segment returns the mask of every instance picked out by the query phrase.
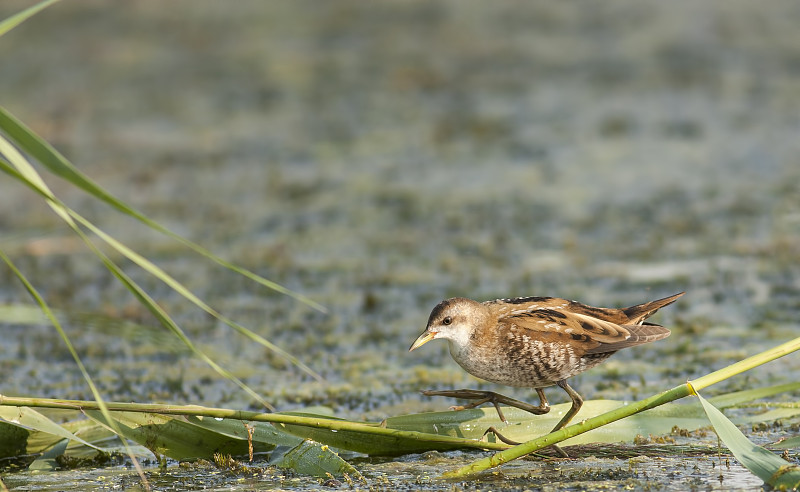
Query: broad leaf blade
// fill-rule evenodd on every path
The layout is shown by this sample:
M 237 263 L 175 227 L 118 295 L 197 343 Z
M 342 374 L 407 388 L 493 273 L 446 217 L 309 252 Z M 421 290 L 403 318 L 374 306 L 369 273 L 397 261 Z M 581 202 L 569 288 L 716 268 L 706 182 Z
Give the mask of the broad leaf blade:
M 56 442 L 64 439 L 76 441 L 84 445 L 100 450 L 101 449 L 76 436 L 60 425 L 38 412 L 30 408 L 24 407 L 18 407 L 4 406 L 0 408 L 0 418 L 12 425 L 16 425 L 37 431 L 42 434 L 38 436 L 33 432 L 29 438 L 28 453 L 35 453 L 49 447 Z
M 800 466 L 793 465 L 771 452 L 750 442 L 735 425 L 720 411 L 701 396 L 697 394 L 701 404 L 719 437 L 740 463 L 770 486 L 776 488 L 783 488 L 791 490 L 800 487 Z
M 296 446 L 302 442 L 302 438 L 280 431 L 276 427 L 269 423 L 263 422 L 245 422 L 240 420 L 190 416 L 186 418 L 187 423 L 198 426 L 217 433 L 223 435 L 238 439 L 246 440 L 251 437 L 252 441 L 274 446 Z
M 287 424 L 276 424 L 277 427 L 295 435 L 314 440 L 341 449 L 358 452 L 375 456 L 396 456 L 405 454 L 416 453 L 434 450 L 443 451 L 467 448 L 464 444 L 453 442 L 440 442 L 435 439 L 437 435 L 430 435 L 430 439 L 415 439 L 400 435 L 379 435 L 349 430 L 334 430 Z
M 188 423 L 180 417 L 147 413 L 127 412 L 112 412 L 112 415 L 124 437 L 143 445 L 157 455 L 164 455 L 174 459 L 182 460 L 199 458 L 212 459 L 215 453 L 237 456 L 246 456 L 249 452 L 247 439 L 234 438 Z M 108 424 L 100 412 L 88 410 L 84 412 L 94 420 L 104 425 Z M 254 452 L 267 452 L 272 447 L 254 443 Z

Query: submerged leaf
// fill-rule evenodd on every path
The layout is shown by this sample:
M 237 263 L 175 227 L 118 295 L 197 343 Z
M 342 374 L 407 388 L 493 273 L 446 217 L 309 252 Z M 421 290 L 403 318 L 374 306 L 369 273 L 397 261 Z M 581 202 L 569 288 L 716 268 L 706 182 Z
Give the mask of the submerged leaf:
M 771 452 L 750 442 L 735 425 L 720 411 L 701 396 L 697 394 L 701 404 L 719 437 L 740 463 L 770 486 L 776 488 L 794 489 L 800 487 L 800 466 L 793 465 Z
M 0 458 L 20 457 L 27 454 L 27 444 L 30 431 L 18 425 L 11 424 L 0 420 Z
M 22 325 L 42 325 L 48 323 L 48 319 L 42 312 L 41 308 L 35 305 L 17 303 L 0 306 L 0 322 L 9 324 Z
M 69 439 L 63 439 L 54 446 L 49 449 L 28 466 L 30 470 L 49 471 L 57 469 L 58 465 L 56 461 L 56 458 L 63 455 L 69 442 Z
M 281 468 L 288 468 L 300 473 L 321 477 L 336 476 L 352 476 L 363 479 L 359 471 L 350 464 L 341 458 L 327 446 L 311 440 L 305 440 L 289 451 L 273 464 Z
M 770 446 L 771 448 L 778 449 L 789 449 L 800 448 L 800 436 L 794 437 L 782 440 Z

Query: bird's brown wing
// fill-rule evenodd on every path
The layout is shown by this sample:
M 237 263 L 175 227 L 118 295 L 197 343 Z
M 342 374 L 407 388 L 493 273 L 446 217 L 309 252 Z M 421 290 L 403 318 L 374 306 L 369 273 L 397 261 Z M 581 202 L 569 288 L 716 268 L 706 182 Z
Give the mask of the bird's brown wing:
M 581 341 L 583 346 L 591 348 L 604 344 L 622 343 L 630 337 L 630 333 L 623 327 L 617 324 L 587 315 L 563 311 L 555 309 L 533 309 L 528 311 L 504 317 L 501 321 L 508 323 L 512 323 L 516 326 L 537 333 L 533 336 L 549 338 L 554 337 Z
M 630 333 L 630 337 L 623 341 L 600 345 L 587 351 L 587 354 L 612 352 L 625 348 L 652 342 L 666 338 L 670 335 L 670 330 L 661 326 L 656 324 L 645 323 L 640 325 L 623 325 L 622 327 Z
M 593 354 L 613 352 L 631 346 L 647 343 L 664 338 L 669 335 L 669 330 L 657 325 L 621 325 L 585 314 L 551 309 L 535 309 L 519 313 L 504 317 L 501 321 L 536 333 L 538 337 L 555 339 L 572 340 L 578 342 L 577 346 L 585 354 Z

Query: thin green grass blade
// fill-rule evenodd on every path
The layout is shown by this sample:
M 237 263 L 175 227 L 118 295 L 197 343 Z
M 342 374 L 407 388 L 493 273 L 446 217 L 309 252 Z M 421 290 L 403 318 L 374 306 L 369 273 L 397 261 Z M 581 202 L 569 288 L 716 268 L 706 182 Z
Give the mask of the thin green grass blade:
M 79 368 L 90 389 L 101 412 L 106 416 L 110 416 L 108 409 L 93 380 L 86 369 L 70 340 L 64 331 L 60 323 L 39 293 L 35 288 L 21 272 L 4 252 L 0 249 L 0 257 L 8 266 L 21 282 L 29 293 L 39 305 L 44 313 L 56 329 L 61 337 Z M 132 462 L 146 489 L 149 489 L 149 483 L 138 461 L 129 449 L 128 454 L 131 458 Z M 122 442 L 127 447 L 127 442 Z
M 350 464 L 341 458 L 327 446 L 313 441 L 304 440 L 274 463 L 277 467 L 291 469 L 299 473 L 325 478 L 331 476 L 339 477 L 344 476 L 352 476 L 365 481 L 360 472 Z
M 22 283 L 58 332 L 79 368 L 91 391 L 102 413 L 108 417 L 110 415 L 102 397 L 93 381 L 59 322 L 47 304 L 38 292 L 4 252 L 0 249 L 0 256 Z M 47 196 L 54 196 L 42 179 L 25 158 L 4 138 L 0 137 L 0 153 L 6 156 L 16 167 L 11 174 L 15 175 L 19 169 L 18 174 L 25 178 L 25 182 L 45 195 L 45 200 L 54 211 L 58 215 L 87 241 L 88 240 L 62 206 L 58 206 L 56 202 Z M 149 483 L 138 461 L 133 453 L 128 447 L 127 442 L 122 442 L 145 488 L 149 490 Z M 0 165 L 5 166 L 7 162 L 0 160 Z
M 173 232 L 112 195 L 80 171 L 53 147 L 0 105 L 0 128 L 23 150 L 39 161 L 53 173 L 94 197 L 107 203 L 117 210 L 138 220 L 149 227 L 176 240 L 202 256 L 226 268 L 244 276 L 266 287 L 293 298 L 321 312 L 328 312 L 325 307 L 303 295 L 225 260 L 197 244 Z
M 0 22 L 0 37 L 40 11 L 58 1 L 59 0 L 45 0 L 7 18 Z
M 151 274 L 169 286 L 185 298 L 206 312 L 245 336 L 267 348 L 321 382 L 322 377 L 301 361 L 284 350 L 265 339 L 259 335 L 221 314 L 195 295 L 179 282 L 159 267 L 115 239 L 72 210 L 68 209 L 69 215 L 108 244 Z
M 700 395 L 696 394 L 702 405 L 717 434 L 726 446 L 734 455 L 740 463 L 771 487 L 778 489 L 792 490 L 800 487 L 800 466 L 789 463 L 773 453 L 750 442 L 729 419 Z
M 229 371 L 218 364 L 202 350 L 195 346 L 178 325 L 156 301 L 114 263 L 94 246 L 89 239 L 84 237 L 87 242 L 96 254 L 111 272 L 157 319 L 177 337 L 199 358 L 215 370 L 219 374 L 233 382 L 266 408 L 274 411 L 274 408 L 255 391 Z
M 35 288 L 21 272 L 6 254 L 0 249 L 0 259 L 2 259 L 22 283 L 26 289 L 39 305 L 44 313 L 56 329 L 69 350 L 98 403 L 102 408 L 103 402 L 98 390 L 92 379 L 59 322 L 41 296 Z
M 243 335 L 267 348 L 321 382 L 322 377 L 294 356 L 250 330 L 221 314 L 196 296 L 179 282 L 156 265 L 104 232 L 79 214 L 68 207 L 55 197 L 35 170 L 26 162 L 17 164 L 15 169 L 0 158 L 0 168 L 45 198 L 51 206 L 84 241 L 97 256 L 101 258 L 104 262 L 120 280 L 124 280 L 115 271 L 122 271 L 94 246 L 77 226 L 76 221 L 91 231 L 116 250 L 160 280 L 191 302 Z M 21 155 L 14 155 L 15 149 L 0 136 L 0 153 L 5 152 L 24 162 Z M 237 383 L 263 404 L 266 404 L 259 396 Z M 169 328 L 186 343 L 186 339 L 168 324 Z M 266 403 L 267 408 L 273 408 Z M 154 310 L 148 305 L 151 312 Z
M 46 199 L 48 204 L 73 230 L 121 283 L 168 329 L 177 337 L 198 357 L 205 362 L 221 375 L 232 381 L 268 409 L 275 410 L 260 395 L 231 373 L 220 366 L 192 343 L 182 330 L 161 307 L 148 294 L 101 251 L 97 247 L 80 228 L 73 217 L 83 218 L 56 199 L 32 167 L 26 162 L 19 165 L 16 169 L 11 167 L 0 158 L 0 169 L 17 178 Z M 0 152 L 7 150 L 3 147 L 8 143 L 0 136 Z M 24 160 L 20 154 L 19 159 Z M 16 151 L 12 149 L 11 154 Z

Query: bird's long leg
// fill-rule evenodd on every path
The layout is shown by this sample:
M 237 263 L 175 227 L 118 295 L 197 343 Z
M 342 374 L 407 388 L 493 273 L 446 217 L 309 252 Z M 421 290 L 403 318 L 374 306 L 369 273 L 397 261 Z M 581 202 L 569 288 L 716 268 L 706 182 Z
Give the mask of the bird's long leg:
M 422 394 L 428 396 L 442 396 L 473 400 L 478 400 L 470 404 L 450 407 L 454 410 L 461 410 L 474 408 L 483 404 L 491 402 L 497 411 L 499 417 L 504 423 L 508 423 L 499 405 L 502 404 L 518 408 L 536 415 L 540 415 L 549 412 L 550 408 L 546 398 L 542 390 L 538 387 L 536 390 L 541 403 L 537 406 L 527 403 L 490 391 L 485 391 L 465 389 L 453 390 L 428 390 L 422 391 Z
M 494 405 L 500 419 L 507 424 L 509 423 L 506 419 L 499 405 L 501 403 L 518 408 L 536 415 L 541 415 L 549 412 L 550 408 L 549 404 L 541 388 L 535 388 L 540 401 L 538 406 L 527 403 L 493 392 L 467 389 L 455 390 L 432 390 L 422 391 L 422 394 L 429 396 L 442 396 L 478 400 L 467 405 L 450 407 L 454 410 L 460 410 L 474 408 L 485 403 L 490 402 Z M 496 438 L 505 443 L 513 446 L 520 443 L 504 437 L 493 425 L 485 431 L 484 436 L 490 433 L 494 434 Z M 560 454 L 565 454 L 560 449 L 556 447 Z
M 577 392 L 569 386 L 565 379 L 555 383 L 560 387 L 565 390 L 572 400 L 572 405 L 569 410 L 553 429 L 551 433 L 559 430 L 566 426 L 578 412 L 582 406 L 583 400 Z
M 566 426 L 578 412 L 582 406 L 583 400 L 581 396 L 572 388 L 568 384 L 565 379 L 555 383 L 560 387 L 569 395 L 572 401 L 572 405 L 568 411 L 551 431 L 551 433 L 560 430 Z M 493 432 L 498 439 L 507 444 L 512 445 L 520 444 L 506 438 L 497 432 L 498 431 L 491 426 L 485 433 Z M 552 447 L 560 456 L 565 458 L 570 457 L 559 446 L 554 444 Z M 543 395 L 540 389 L 536 389 L 542 399 Z
M 560 387 L 565 390 L 572 400 L 572 405 L 568 411 L 551 431 L 551 433 L 560 430 L 567 425 L 578 412 L 582 406 L 583 402 L 582 398 L 575 390 L 571 388 L 565 380 L 562 380 L 555 383 Z M 553 444 L 552 447 L 562 458 L 569 458 L 568 454 L 561 449 L 558 445 Z M 513 444 L 509 442 L 495 431 L 495 435 L 497 435 L 500 440 L 508 444 Z
M 535 388 L 540 401 L 538 406 L 527 403 L 493 392 L 467 389 L 453 390 L 426 390 L 421 393 L 427 396 L 441 396 L 477 400 L 467 405 L 450 407 L 454 410 L 470 409 L 489 402 L 494 405 L 500 418 L 504 423 L 508 424 L 499 406 L 501 403 L 527 411 L 535 415 L 543 415 L 551 410 L 542 388 Z M 551 432 L 559 430 L 565 426 L 574 416 L 582 405 L 583 401 L 579 394 L 572 389 L 563 379 L 556 384 L 562 388 L 569 394 L 573 403 L 572 407 Z M 484 435 L 492 433 L 501 441 L 512 446 L 521 444 L 505 437 L 493 426 L 487 429 Z M 554 444 L 553 449 L 562 457 L 569 457 L 560 447 Z

